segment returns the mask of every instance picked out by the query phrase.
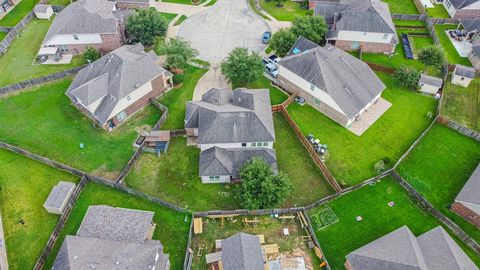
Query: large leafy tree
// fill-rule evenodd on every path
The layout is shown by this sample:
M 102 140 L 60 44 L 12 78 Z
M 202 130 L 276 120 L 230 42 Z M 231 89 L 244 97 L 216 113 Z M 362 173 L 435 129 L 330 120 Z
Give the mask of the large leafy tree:
M 236 86 L 245 86 L 249 83 L 256 81 L 262 76 L 264 67 L 263 66 L 261 57 L 255 53 L 250 54 L 246 48 L 235 48 L 221 64 L 221 69 L 226 78 Z
M 428 46 L 421 49 L 418 55 L 419 61 L 426 65 L 431 66 L 439 67 L 439 68 L 444 64 L 445 60 L 445 55 L 443 51 L 439 46 L 431 45 L 432 46 Z
M 240 188 L 236 190 L 236 195 L 244 208 L 251 209 L 261 209 L 272 208 L 284 200 L 290 192 L 292 188 L 291 184 L 288 182 L 288 178 L 283 174 L 274 175 L 270 166 L 261 158 L 255 157 L 241 166 L 239 174 L 242 180 Z
M 168 27 L 166 19 L 154 8 L 150 8 L 148 9 L 143 9 L 136 12 L 127 18 L 126 24 L 126 28 L 129 33 L 137 40 L 146 45 L 150 45 L 154 43 L 155 37 L 160 36 L 164 36 Z
M 167 43 L 159 49 L 159 55 L 166 55 L 166 64 L 171 68 L 177 69 L 182 67 L 190 60 L 194 58 L 198 55 L 198 51 L 192 48 L 189 42 L 181 40 L 176 39 L 172 39 Z
M 326 22 L 322 16 L 308 16 L 304 17 L 296 17 L 292 24 L 291 30 L 297 37 L 302 36 L 318 44 L 324 43 L 325 38 L 328 28 Z
M 398 81 L 400 85 L 404 87 L 413 89 L 417 89 L 419 80 L 420 78 L 420 73 L 416 70 L 403 66 L 400 69 L 396 70 L 394 75 L 395 77 Z
M 282 28 L 272 36 L 269 46 L 273 49 L 278 56 L 283 57 L 287 54 L 296 41 L 297 37 L 291 30 Z

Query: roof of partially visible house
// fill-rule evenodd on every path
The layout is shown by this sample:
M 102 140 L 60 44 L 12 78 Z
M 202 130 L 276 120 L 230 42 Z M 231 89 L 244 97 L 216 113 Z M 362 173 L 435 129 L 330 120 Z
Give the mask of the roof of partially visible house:
M 74 187 L 75 189 L 75 184 L 71 182 L 67 182 L 61 181 L 58 184 L 53 187 L 47 199 L 44 204 L 44 207 L 59 208 L 60 208 L 65 201 L 67 195 L 74 191 Z
M 94 118 L 103 124 L 107 122 L 112 112 L 120 100 L 130 94 L 141 86 L 163 73 L 168 76 L 168 72 L 156 63 L 151 53 L 146 53 L 142 44 L 138 43 L 134 45 L 125 45 L 109 53 L 81 70 L 67 90 L 66 95 L 78 102 L 79 100 L 84 106 L 88 106 L 96 102 L 101 98 L 101 102 L 92 114 Z
M 479 2 L 480 0 L 450 0 L 450 2 L 454 7 L 457 10 L 467 7 L 474 3 Z
M 37 4 L 34 8 L 34 12 L 37 13 L 43 13 L 47 12 L 48 9 L 52 7 L 49 5 Z
M 120 2 L 131 3 L 148 4 L 149 2 L 149 0 L 115 0 L 116 2 Z
M 222 261 L 224 269 L 247 270 L 253 270 L 264 269 L 264 264 L 262 252 L 258 236 L 247 234 L 241 232 L 223 240 L 222 240 L 221 244 L 222 248 L 221 253 Z
M 476 72 L 474 68 L 458 64 L 456 64 L 456 66 L 454 70 L 454 74 L 457 75 L 469 78 L 475 78 L 475 74 Z
M 348 118 L 352 118 L 386 88 L 383 83 L 371 69 L 367 64 L 334 46 L 328 44 L 324 47 L 318 47 L 292 55 L 286 57 L 280 60 L 278 64 L 284 67 L 315 86 L 329 94 L 347 116 Z
M 480 19 L 474 18 L 468 18 L 466 19 L 460 19 L 460 23 L 463 25 L 464 29 L 468 32 L 473 32 L 475 31 L 480 32 Z
M 187 102 L 185 121 L 185 128 L 198 128 L 198 144 L 205 144 L 229 143 L 248 142 L 267 142 L 275 140 L 275 136 L 270 102 L 269 91 L 266 89 L 258 89 L 254 90 L 239 88 L 232 91 L 227 89 L 218 89 L 212 88 L 202 96 L 202 101 L 193 101 Z
M 480 164 L 479 164 L 466 183 L 456 198 L 455 201 L 466 202 L 464 203 L 469 203 L 480 206 Z
M 275 174 L 279 171 L 277 166 L 275 150 L 266 148 L 226 148 L 213 147 L 201 152 L 199 164 L 199 175 L 202 176 L 225 175 L 230 175 L 234 177 L 239 177 L 239 170 L 244 163 L 250 160 L 254 157 L 262 158 L 272 169 Z
M 143 241 L 147 238 L 150 231 L 151 231 L 154 212 L 113 207 L 102 205 L 97 206 L 90 206 L 87 211 L 78 231 L 76 236 L 91 238 L 96 238 L 113 240 L 138 241 Z
M 319 45 L 303 37 L 299 37 L 294 44 L 287 55 L 297 54 L 298 53 L 319 47 Z
M 439 87 L 439 88 L 443 85 L 443 81 L 441 78 L 430 76 L 425 74 L 421 74 L 419 81 L 420 84 L 427 84 L 432 86 Z

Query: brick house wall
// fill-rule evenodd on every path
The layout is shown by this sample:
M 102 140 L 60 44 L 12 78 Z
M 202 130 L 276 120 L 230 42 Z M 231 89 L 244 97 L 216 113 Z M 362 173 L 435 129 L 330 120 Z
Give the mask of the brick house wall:
M 392 44 L 380 43 L 360 42 L 360 46 L 362 50 L 362 52 L 369 53 L 391 53 L 395 50 L 395 45 Z M 335 46 L 345 51 L 349 51 L 356 50 L 358 49 L 352 49 L 352 45 L 354 41 L 335 40 L 334 44 Z
M 92 47 L 98 50 L 103 54 L 107 53 L 116 49 L 120 47 L 124 44 L 124 40 L 122 37 L 121 33 L 116 33 L 112 34 L 101 34 L 100 36 L 102 40 L 102 43 L 94 44 L 72 44 L 68 45 L 68 53 L 75 55 L 82 54 L 84 54 L 83 53 L 87 47 Z
M 455 13 L 454 18 L 461 19 L 465 18 L 478 17 L 476 18 L 480 17 L 480 9 L 460 9 L 462 10 L 457 10 Z
M 354 269 L 350 264 L 348 260 L 347 260 L 344 265 L 347 270 L 354 270 Z
M 145 9 L 149 8 L 149 3 L 141 3 L 123 2 L 118 2 L 117 0 L 116 5 L 117 9 L 122 10 L 126 10 L 141 9 Z
M 451 210 L 471 223 L 480 229 L 480 215 L 476 213 L 459 202 L 454 202 L 451 208 Z

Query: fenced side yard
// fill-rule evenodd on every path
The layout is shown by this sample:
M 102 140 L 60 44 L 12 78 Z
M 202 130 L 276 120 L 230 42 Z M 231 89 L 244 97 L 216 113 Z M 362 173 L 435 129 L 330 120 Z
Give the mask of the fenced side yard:
M 456 29 L 458 26 L 458 24 L 435 24 L 434 26 L 435 32 L 438 38 L 440 44 L 444 50 L 449 64 L 460 64 L 468 66 L 472 66 L 467 57 L 461 57 L 450 40 L 445 31 L 451 29 Z
M 450 82 L 451 78 L 449 76 L 443 90 L 443 96 L 441 110 L 441 115 L 462 125 L 477 131 L 480 131 L 480 78 L 477 77 L 467 88 L 455 85 Z

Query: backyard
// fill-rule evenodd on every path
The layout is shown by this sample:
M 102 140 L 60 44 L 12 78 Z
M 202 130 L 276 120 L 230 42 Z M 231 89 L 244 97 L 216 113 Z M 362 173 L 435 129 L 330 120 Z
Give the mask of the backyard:
M 67 79 L 57 81 L 22 93 L 1 99 L 0 106 L 0 140 L 19 146 L 25 149 L 82 170 L 109 178 L 114 178 L 128 161 L 134 151 L 132 144 L 137 136 L 137 131 L 143 127 L 154 125 L 160 116 L 160 112 L 154 107 L 150 105 L 130 119 L 123 125 L 109 133 L 98 127 L 92 128 L 93 122 L 75 107 L 64 93 L 71 81 Z M 83 149 L 79 147 L 81 143 L 85 144 Z
M 443 95 L 441 111 L 441 115 L 446 117 L 462 125 L 478 131 L 480 131 L 480 78 L 476 78 L 468 87 L 462 87 L 450 83 L 451 78 L 448 77 L 446 85 L 443 89 Z
M 12 26 L 14 26 L 24 18 L 33 8 L 39 1 L 40 0 L 21 0 L 23 1 L 19 1 L 17 5 L 4 17 L 0 20 L 0 26 L 14 27 Z
M 450 17 L 447 11 L 444 7 L 443 4 L 435 4 L 433 8 L 426 8 L 428 16 L 434 18 L 448 18 Z
M 356 191 L 340 197 L 327 204 L 337 217 L 339 221 L 324 227 L 318 226 L 314 226 L 314 230 L 327 259 L 333 270 L 343 270 L 346 255 L 355 250 L 402 226 L 407 225 L 414 235 L 418 236 L 441 224 L 434 217 L 429 215 L 416 206 L 403 188 L 390 178 L 388 177 L 373 185 L 368 185 Z M 480 266 L 480 258 L 475 256 L 475 253 L 462 244 L 461 248 Z M 323 211 L 324 207 L 312 209 L 309 213 L 310 216 L 318 214 L 319 210 Z M 362 221 L 356 222 L 356 216 L 362 216 Z M 389 201 L 396 204 L 392 207 L 388 206 Z
M 169 254 L 170 258 L 171 269 L 182 269 L 189 231 L 190 223 L 190 215 L 173 211 L 162 206 L 117 190 L 109 187 L 94 183 L 88 183 L 82 192 L 71 214 L 46 263 L 44 269 L 50 269 L 55 259 L 59 249 L 66 235 L 75 235 L 84 217 L 87 210 L 90 205 L 108 205 L 108 206 L 151 211 L 156 212 L 152 220 L 156 225 L 152 239 L 156 240 L 160 240 L 164 248 L 164 253 Z
M 42 207 L 51 190 L 60 180 L 65 181 L 77 182 L 79 180 L 72 175 L 65 172 L 56 170 L 32 160 L 5 150 L 0 150 L 0 199 L 1 211 L 7 250 L 9 269 L 14 270 L 32 269 L 45 245 L 59 218 L 58 215 L 50 214 Z M 20 219 L 24 221 L 24 225 L 19 223 Z
M 460 64 L 468 66 L 472 66 L 467 57 L 461 57 L 458 53 L 447 35 L 445 31 L 451 29 L 456 29 L 458 25 L 454 24 L 438 24 L 434 26 L 435 30 L 436 33 L 439 39 L 440 43 L 444 50 L 446 54 L 447 60 L 449 64 Z
M 296 2 L 288 0 L 283 2 L 283 7 L 276 7 L 276 1 L 269 0 L 269 1 L 264 0 L 260 0 L 260 4 L 263 10 L 265 11 L 275 18 L 280 21 L 293 21 L 297 17 L 302 17 L 306 16 L 309 11 L 301 6 L 303 4 L 300 2 Z
M 393 104 L 381 118 L 377 121 L 360 137 L 343 127 L 308 105 L 302 106 L 294 103 L 287 108 L 290 114 L 305 135 L 312 133 L 323 144 L 328 144 L 329 156 L 326 161 L 327 166 L 340 184 L 344 186 L 350 186 L 372 177 L 380 173 L 374 170 L 374 164 L 380 160 L 386 161 L 386 168 L 391 167 L 427 127 L 433 119 L 428 117 L 428 113 L 435 114 L 437 102 L 433 98 L 418 94 L 410 90 L 400 87 L 392 77 L 381 73 L 377 73 L 387 87 L 381 96 Z
M 387 3 L 389 7 L 390 13 L 395 14 L 395 13 L 400 14 L 419 14 L 419 12 L 414 3 L 413 0 L 383 0 L 385 1 L 382 1 Z
M 447 208 L 453 201 L 479 163 L 480 161 L 480 144 L 476 141 L 440 124 L 436 124 L 406 159 L 402 162 L 398 168 L 398 172 L 419 192 L 431 203 L 439 210 L 459 225 L 480 243 L 480 231 L 476 228 L 465 221 Z
M 16 38 L 12 43 L 8 50 L 4 55 L 0 56 L 0 70 L 2 71 L 0 74 L 0 86 L 11 84 L 25 80 L 43 76 L 68 69 L 82 64 L 82 57 L 74 57 L 71 63 L 66 65 L 50 65 L 32 64 L 36 56 L 45 35 L 52 21 L 33 19 L 24 29 L 20 37 Z M 28 0 L 24 0 L 19 5 Z

